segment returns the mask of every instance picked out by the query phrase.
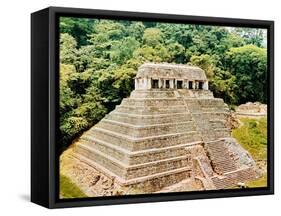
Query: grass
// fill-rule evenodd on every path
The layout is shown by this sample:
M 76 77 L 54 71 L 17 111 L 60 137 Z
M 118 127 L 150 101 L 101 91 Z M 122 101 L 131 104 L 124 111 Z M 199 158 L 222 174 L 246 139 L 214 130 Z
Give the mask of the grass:
M 265 187 L 267 186 L 267 175 L 265 174 L 260 178 L 246 183 L 246 186 L 250 188 Z
M 60 195 L 64 198 L 76 198 L 87 197 L 87 195 L 81 191 L 81 190 L 76 184 L 71 181 L 71 179 L 64 175 L 60 174 Z
M 242 121 L 242 125 L 238 128 L 233 130 L 232 135 L 232 136 L 236 138 L 241 145 L 248 151 L 255 161 L 267 160 L 267 119 L 265 118 L 256 119 L 248 118 L 240 118 L 241 123 Z M 246 182 L 246 186 L 250 188 L 261 187 L 266 187 L 267 185 L 267 174 L 265 173 L 262 177 L 252 181 L 248 182 Z
M 256 119 L 246 118 L 241 118 L 240 121 L 242 122 L 242 126 L 238 128 L 233 130 L 232 135 L 232 136 L 236 138 L 241 145 L 247 150 L 256 161 L 261 160 L 267 160 L 267 119 L 265 118 Z

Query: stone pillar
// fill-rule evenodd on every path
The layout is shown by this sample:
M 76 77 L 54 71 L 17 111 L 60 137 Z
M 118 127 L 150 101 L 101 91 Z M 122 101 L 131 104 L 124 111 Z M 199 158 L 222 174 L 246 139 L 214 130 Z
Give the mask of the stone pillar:
M 163 84 L 162 86 L 162 79 L 160 77 L 158 82 L 159 88 L 162 88 Z
M 174 87 L 174 79 L 170 79 L 172 80 L 169 80 L 170 84 L 170 88 L 173 89 Z
M 148 78 L 147 83 L 147 89 L 151 89 L 152 88 L 151 79 L 152 78 Z
M 138 89 L 142 89 L 142 79 L 140 77 L 137 82 L 138 83 L 137 86 L 138 84 Z
M 203 89 L 206 90 L 208 90 L 208 81 L 205 81 L 203 85 Z
M 184 79 L 183 84 L 183 88 L 189 89 L 188 88 L 188 80 Z
M 192 88 L 195 89 L 196 89 L 196 81 L 192 81 Z
M 166 80 L 164 78 L 163 83 L 163 88 L 166 88 Z
M 138 78 L 135 78 L 134 82 L 135 80 L 135 90 L 137 90 L 139 88 L 138 83 Z
M 147 89 L 148 80 L 146 76 L 143 80 L 143 89 Z

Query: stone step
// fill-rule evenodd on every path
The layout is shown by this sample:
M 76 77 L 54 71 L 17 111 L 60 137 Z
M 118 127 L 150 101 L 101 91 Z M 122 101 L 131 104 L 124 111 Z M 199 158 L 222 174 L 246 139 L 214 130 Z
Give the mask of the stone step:
M 225 146 L 223 141 L 215 141 L 217 142 L 206 143 L 205 146 L 206 151 L 207 149 L 208 155 L 209 157 L 213 166 L 214 170 L 220 174 L 225 173 L 236 170 L 237 169 L 235 163 L 231 157 L 230 156 L 226 146 Z
M 132 91 L 130 97 L 137 98 L 146 98 L 165 97 L 175 97 L 174 92 L 179 92 L 181 98 L 190 98 L 209 99 L 214 99 L 213 94 L 211 91 L 207 90 L 200 90 L 180 89 L 161 89 L 157 90 L 155 89 L 152 89 L 148 90 L 136 90 Z
M 208 118 L 211 118 L 211 115 L 214 114 L 226 114 L 229 112 L 225 109 L 220 108 L 214 109 L 202 108 L 198 106 L 199 107 L 192 107 L 190 106 L 188 107 L 191 113 L 195 115 L 198 115 L 202 118 L 203 118 L 203 114 L 204 116 L 209 115 Z M 202 114 L 201 117 L 200 114 L 201 114 Z
M 186 107 L 182 105 L 176 106 L 169 106 L 162 108 L 164 107 L 158 107 L 156 106 L 152 107 L 134 106 L 117 105 L 115 109 L 116 111 L 124 113 L 135 114 L 141 114 L 145 115 L 154 114 L 164 114 L 175 113 L 179 113 L 188 112 Z
M 226 120 L 222 119 L 221 120 L 215 119 L 217 120 L 212 119 L 208 121 L 210 122 L 212 128 L 221 129 L 222 129 L 226 128 L 225 123 L 226 125 Z
M 218 139 L 222 137 L 218 136 L 217 135 L 217 134 L 214 128 L 213 130 L 210 126 L 210 130 L 209 130 L 205 128 L 199 129 L 199 132 L 200 130 L 202 136 L 207 137 L 211 137 L 216 138 L 217 141 Z M 210 140 L 204 140 L 207 142 L 212 141 Z
M 127 113 L 123 113 L 115 111 L 112 111 L 112 113 L 114 113 L 127 116 L 142 118 L 147 118 L 160 117 L 158 118 L 165 117 L 171 117 L 175 116 L 188 115 L 192 115 L 188 112 L 176 113 L 172 113 L 156 114 L 137 114 Z
M 237 169 L 238 168 L 234 167 L 230 166 L 231 167 L 227 166 L 224 166 L 220 165 L 219 167 L 217 166 L 214 167 L 214 171 L 220 174 L 222 174 L 226 173 L 231 172 Z
M 226 161 L 228 161 L 228 155 L 227 157 L 225 156 L 229 153 L 225 152 L 222 152 L 220 156 L 219 154 L 219 156 L 212 153 L 212 157 L 214 158 L 211 158 L 212 160 L 218 162 L 222 163 Z
M 226 160 L 227 163 L 228 159 L 228 158 L 220 156 L 221 157 L 217 157 L 214 155 L 213 154 L 211 158 L 212 160 L 212 161 L 223 164 Z
M 215 177 L 217 178 L 212 178 L 213 184 L 215 185 L 216 189 L 222 189 L 231 188 L 229 187 L 234 186 L 234 183 L 230 180 L 226 178 L 219 178 Z
M 231 131 L 229 129 L 225 128 L 226 129 L 214 129 L 215 133 L 215 136 L 218 138 L 226 137 L 230 137 L 231 135 Z
M 175 97 L 174 92 L 173 90 L 158 91 L 156 90 L 135 90 L 131 92 L 130 98 L 161 98 L 165 97 L 167 98 L 171 98 Z
M 227 107 L 221 99 L 216 99 L 212 98 L 214 99 L 185 99 L 185 101 L 188 105 L 190 111 L 195 114 L 200 114 L 201 112 L 208 113 L 214 113 L 212 112 L 219 113 L 228 113 L 229 111 L 228 107 Z
M 89 147 L 87 148 L 93 148 L 98 150 L 104 153 L 109 155 L 114 158 L 121 161 L 125 161 L 127 164 L 132 165 L 155 161 L 160 160 L 176 157 L 185 155 L 186 153 L 185 147 L 193 145 L 202 143 L 201 141 L 197 142 L 195 142 L 173 146 L 154 149 L 150 149 L 138 151 L 128 151 L 128 150 L 107 142 L 94 138 L 92 138 L 91 141 L 85 140 L 83 143 L 83 140 L 80 140 L 81 143 L 78 145 L 85 145 Z
M 129 165 L 123 162 L 119 161 L 112 157 L 99 151 L 99 150 L 83 145 L 76 145 L 75 152 L 84 156 L 98 164 L 103 167 L 105 167 L 118 176 L 126 180 L 132 179 L 144 176 L 151 175 L 172 170 L 190 166 L 190 163 L 186 155 L 151 162 L 147 162 L 142 164 L 133 165 Z
M 208 98 L 212 99 L 213 97 L 213 93 L 211 91 L 207 90 L 208 91 L 202 90 L 194 90 L 192 91 L 194 96 L 194 97 L 199 98 Z
M 223 118 L 219 119 L 213 119 L 215 118 L 211 119 L 210 117 L 209 122 L 214 123 L 224 123 L 222 124 L 226 123 L 226 119 Z
M 223 120 L 225 121 L 227 116 L 228 116 L 229 113 L 224 111 L 216 110 L 218 111 L 210 111 L 212 112 L 206 111 L 204 111 L 198 109 L 194 111 L 196 112 L 192 112 L 192 116 L 194 116 L 194 118 L 202 119 L 206 119 L 210 120 L 215 119 L 219 120 Z M 198 112 L 197 112 L 198 110 L 200 111 Z
M 217 157 L 219 156 L 224 157 L 224 154 L 228 154 L 228 150 L 226 148 L 219 146 L 214 146 L 210 147 L 207 143 L 207 148 L 210 153 L 212 153 L 213 156 Z
M 201 107 L 200 111 L 201 110 L 203 112 L 223 112 L 221 113 L 227 112 L 227 109 L 219 107 Z
M 207 147 L 213 148 L 211 147 L 217 148 L 217 146 L 224 145 L 224 141 L 223 138 L 219 140 L 217 140 L 213 142 L 205 143 L 209 146 Z
M 218 174 L 222 174 L 233 171 L 237 169 L 235 166 L 231 165 L 223 165 L 219 163 L 217 163 L 212 161 L 211 163 L 212 163 L 214 171 L 218 173 Z
M 218 148 L 214 147 L 208 147 L 209 150 L 212 151 L 212 154 L 217 157 L 219 156 L 223 157 L 223 153 L 224 154 L 229 152 L 225 149 Z
M 85 140 L 81 139 L 79 141 L 79 146 L 81 146 L 90 149 L 96 149 L 101 152 L 108 155 L 117 160 L 121 161 L 126 164 L 130 164 L 130 156 L 131 152 L 119 146 L 111 144 L 101 140 L 95 138 L 91 138 L 91 142 L 89 139 Z
M 163 172 L 136 178 L 132 179 L 126 181 L 124 185 L 135 184 L 136 186 L 137 187 L 143 191 L 151 192 L 152 191 L 157 192 L 161 190 L 163 188 L 168 186 L 173 185 L 185 179 L 189 179 L 191 177 L 192 173 L 191 167 L 182 167 L 184 168 L 180 168 L 167 171 Z
M 136 178 L 127 180 L 125 180 L 121 178 L 117 175 L 111 171 L 101 166 L 97 163 L 80 154 L 74 153 L 73 156 L 93 167 L 101 172 L 105 173 L 108 177 L 113 178 L 120 184 L 124 186 L 129 185 L 133 185 L 136 187 L 134 188 L 139 188 L 143 191 L 145 192 L 158 191 L 164 187 L 175 184 L 184 179 L 190 178 L 191 174 L 191 170 L 189 167 L 185 167 L 154 174 Z
M 246 168 L 246 169 L 238 171 L 239 172 L 230 172 L 226 174 L 227 177 L 232 179 L 236 179 L 237 182 L 244 182 L 252 180 L 255 180 L 256 178 L 256 174 L 253 168 Z
M 137 98 L 126 98 L 122 100 L 121 106 L 135 106 L 148 107 L 152 106 L 153 107 L 158 107 L 173 106 L 177 106 L 184 105 L 183 101 L 179 99 L 175 98 Z
M 215 104 L 219 104 L 224 103 L 222 99 L 218 98 L 185 98 L 185 100 L 188 100 L 192 102 L 196 102 L 196 104 L 205 105 L 211 104 L 209 105 Z
M 256 175 L 254 169 L 250 168 L 244 168 L 246 169 L 235 170 L 237 171 L 227 173 L 222 177 L 213 177 L 212 179 L 214 184 L 217 189 L 221 189 L 228 188 L 235 186 L 239 183 L 244 183 L 250 180 L 254 180 L 256 177 Z
M 106 119 L 102 119 L 95 127 L 101 128 L 112 131 L 124 134 L 129 134 L 130 136 L 137 137 L 142 137 L 167 134 L 185 132 L 192 131 L 196 130 L 193 121 L 180 122 L 176 122 L 161 124 L 145 125 L 145 126 L 119 122 L 117 121 Z
M 140 115 L 134 114 L 122 113 L 115 111 L 113 111 L 105 117 L 106 119 L 113 120 L 125 123 L 133 124 L 138 125 L 145 125 L 158 124 L 162 124 L 174 122 L 183 122 L 190 121 L 192 116 L 188 113 L 172 113 L 168 114 L 152 115 Z
M 113 143 L 118 146 L 131 151 L 136 151 L 148 149 L 168 147 L 171 146 L 182 144 L 199 141 L 201 141 L 201 137 L 199 135 L 196 131 L 192 131 L 180 133 L 175 133 L 160 135 L 156 135 L 136 138 L 131 136 L 130 134 L 123 134 L 96 127 L 92 127 L 88 132 L 83 134 L 83 138 L 91 140 L 94 137 L 101 140 L 105 141 L 109 143 Z
M 214 128 L 211 130 L 207 130 L 203 128 L 201 129 L 200 130 L 202 135 L 205 136 L 209 136 L 215 138 L 216 138 L 216 140 L 220 139 L 225 137 L 226 138 L 231 136 L 231 131 L 227 128 Z
M 211 159 L 214 160 L 219 161 L 217 162 L 221 162 L 228 159 L 228 158 L 226 159 L 225 155 L 229 154 L 227 153 L 229 152 L 223 152 L 223 151 L 219 153 L 214 153 L 214 151 L 208 150 L 209 151 L 211 155 Z
M 196 100 L 200 106 L 205 107 L 218 106 L 222 106 L 226 107 L 225 103 L 224 103 L 223 99 L 219 98 L 198 98 L 200 99 Z
M 214 151 L 217 152 L 217 151 L 220 152 L 222 151 L 223 152 L 227 151 L 227 149 L 223 147 L 220 146 L 221 144 L 222 146 L 225 144 L 223 143 L 219 142 L 221 143 L 216 144 L 210 143 L 212 144 L 206 143 L 206 145 L 208 148 L 209 149 Z
M 212 92 L 208 90 L 199 90 L 183 89 L 178 89 L 175 91 L 179 92 L 180 96 L 183 98 L 200 98 L 198 99 L 205 98 L 210 98 L 210 99 L 214 98 Z
M 148 175 L 150 175 L 167 171 L 171 170 L 190 166 L 190 162 L 187 155 L 183 155 L 185 156 L 179 156 L 167 159 L 160 160 L 141 164 L 135 165 L 130 166 L 127 170 L 126 177 L 126 179 L 130 179 Z
M 210 159 L 211 157 L 212 161 L 223 164 L 224 162 L 228 162 L 229 157 L 231 159 L 229 155 L 227 154 L 229 153 L 223 153 L 222 152 L 223 156 L 219 155 L 221 156 L 217 156 L 210 151 L 209 152 L 210 156 L 211 154 Z

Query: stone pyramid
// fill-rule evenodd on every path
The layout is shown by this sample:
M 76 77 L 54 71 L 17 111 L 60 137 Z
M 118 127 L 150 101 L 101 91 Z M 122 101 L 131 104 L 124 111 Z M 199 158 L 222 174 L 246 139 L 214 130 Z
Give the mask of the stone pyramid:
M 123 186 L 138 188 L 145 192 L 155 192 L 164 190 L 187 179 L 200 185 L 202 189 L 219 189 L 228 188 L 255 178 L 255 163 L 248 153 L 231 136 L 231 131 L 226 125 L 227 119 L 230 113 L 228 107 L 221 98 L 214 98 L 212 92 L 208 90 L 208 81 L 204 71 L 197 67 L 185 65 L 145 63 L 139 68 L 135 80 L 135 89 L 128 98 L 124 98 L 121 104 L 108 114 L 98 123 L 80 137 L 75 147 L 75 156 L 110 177 Z

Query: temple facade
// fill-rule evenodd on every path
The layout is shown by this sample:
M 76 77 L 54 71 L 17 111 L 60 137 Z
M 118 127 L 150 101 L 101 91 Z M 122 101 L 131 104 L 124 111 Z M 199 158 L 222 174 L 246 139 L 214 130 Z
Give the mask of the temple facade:
M 135 90 L 164 89 L 181 89 L 208 90 L 208 81 L 204 71 L 198 67 L 192 66 L 188 66 L 168 64 L 156 64 L 148 63 L 141 66 L 138 71 L 137 75 L 135 79 Z

